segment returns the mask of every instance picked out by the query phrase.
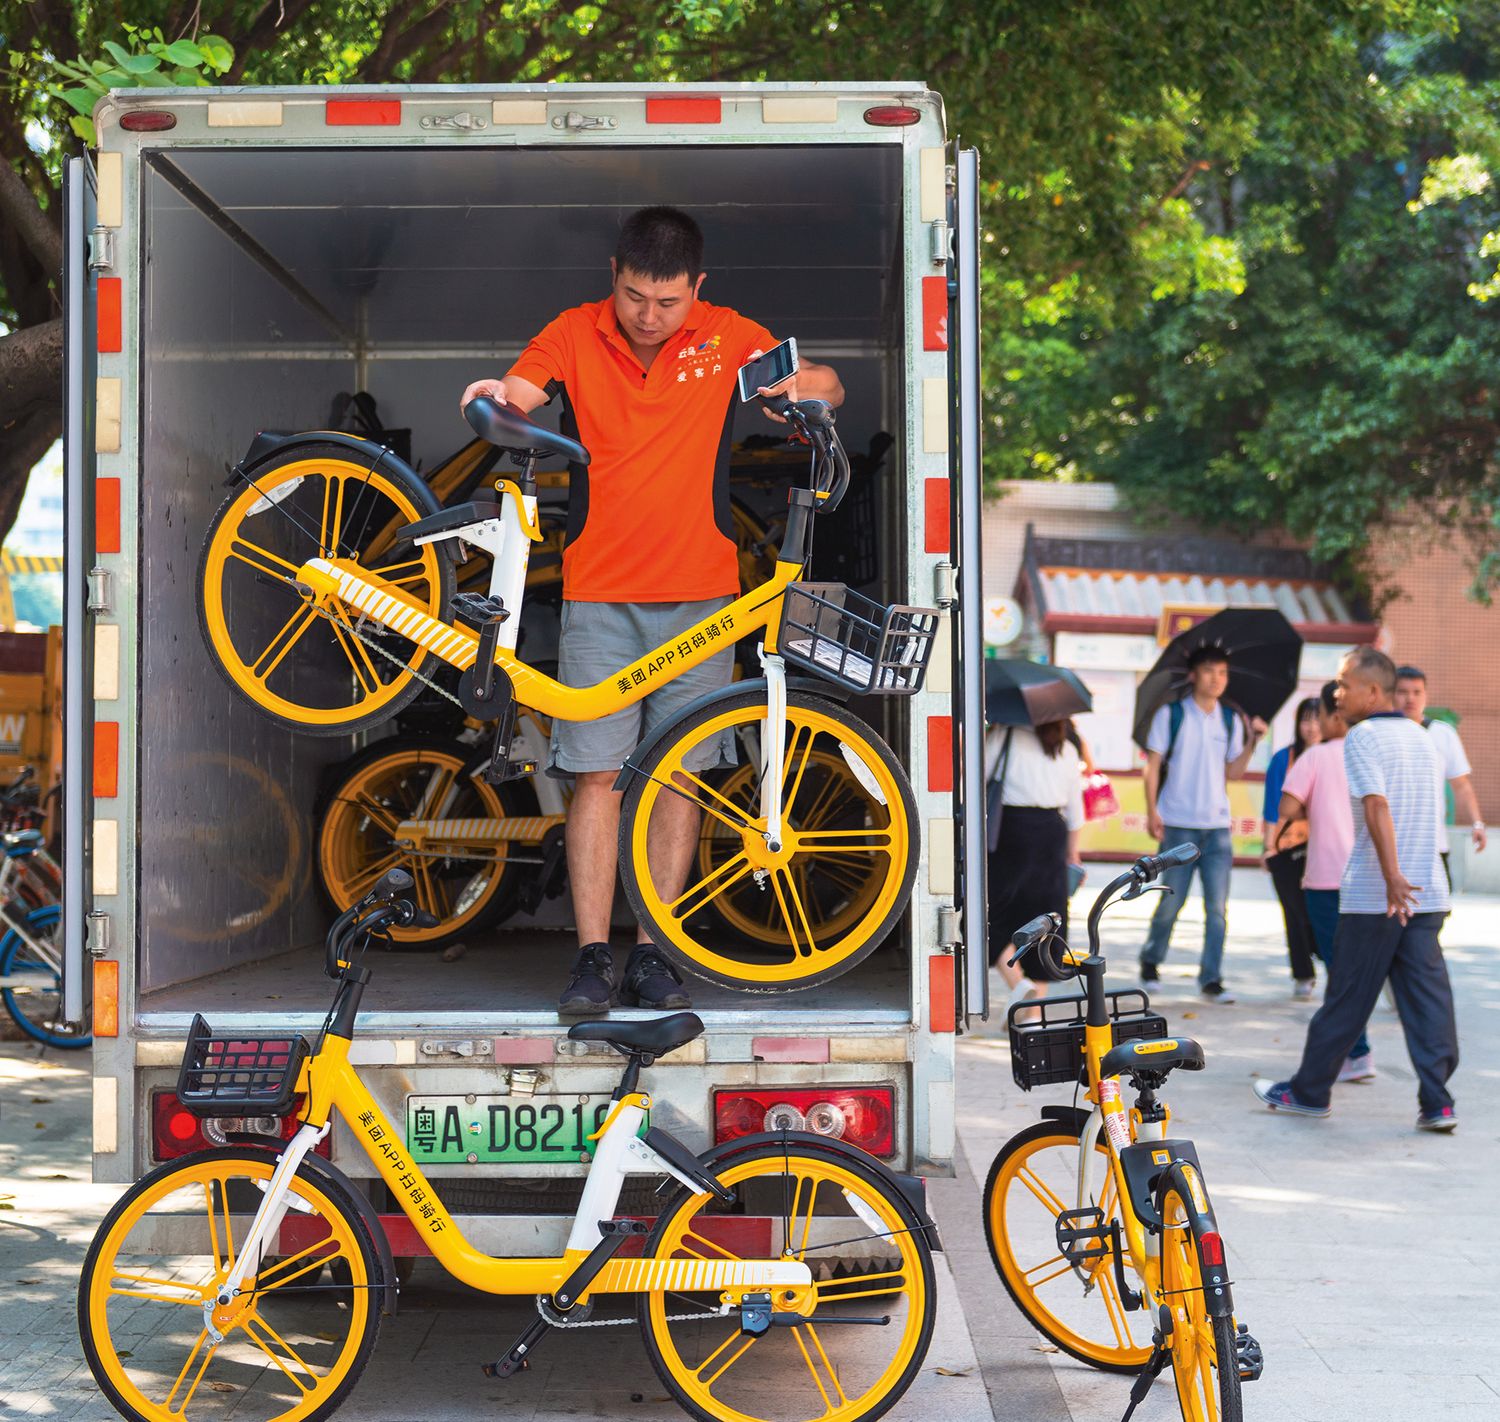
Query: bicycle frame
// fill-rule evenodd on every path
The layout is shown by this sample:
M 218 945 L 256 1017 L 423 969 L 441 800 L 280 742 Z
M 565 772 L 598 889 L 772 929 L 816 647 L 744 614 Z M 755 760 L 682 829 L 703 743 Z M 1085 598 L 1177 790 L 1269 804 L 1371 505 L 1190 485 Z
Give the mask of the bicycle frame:
M 62 967 L 61 955 L 54 946 L 36 937 L 31 933 L 24 914 L 12 912 L 15 901 L 11 887 L 23 874 L 14 855 L 6 853 L 0 861 L 0 931 L 13 931 L 51 972 L 28 971 L 0 976 L 0 988 L 21 991 L 35 990 L 56 991 L 56 978 L 51 974 L 60 974 Z M 45 853 L 38 849 L 34 853 Z
M 433 1187 L 407 1152 L 397 1132 L 363 1084 L 349 1060 L 350 1038 L 327 1032 L 317 1053 L 304 1062 L 295 1088 L 307 1098 L 301 1128 L 284 1149 L 233 1268 L 220 1288 L 220 1300 L 232 1297 L 264 1253 L 279 1253 L 280 1230 L 289 1208 L 288 1188 L 304 1156 L 327 1134 L 334 1110 L 344 1119 L 406 1215 L 444 1269 L 456 1279 L 483 1292 L 500 1295 L 555 1294 L 601 1239 L 599 1223 L 613 1218 L 625 1177 L 632 1174 L 669 1175 L 696 1192 L 698 1186 L 637 1136 L 650 1105 L 650 1096 L 637 1090 L 617 1099 L 595 1138 L 595 1154 L 563 1255 L 543 1258 L 505 1258 L 486 1255 L 467 1241 Z M 609 1260 L 580 1296 L 684 1290 L 721 1292 L 737 1298 L 747 1292 L 796 1290 L 802 1305 L 811 1308 L 811 1271 L 796 1260 L 750 1260 L 714 1256 L 715 1246 L 703 1240 L 705 1252 L 698 1258 Z M 205 1321 L 211 1330 L 215 1299 L 204 1302 Z

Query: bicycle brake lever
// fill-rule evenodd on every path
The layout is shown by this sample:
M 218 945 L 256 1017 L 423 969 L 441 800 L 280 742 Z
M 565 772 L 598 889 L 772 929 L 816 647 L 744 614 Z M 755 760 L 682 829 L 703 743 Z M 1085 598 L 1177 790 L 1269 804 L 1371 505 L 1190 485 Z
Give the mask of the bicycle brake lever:
M 1174 892 L 1170 886 L 1161 884 L 1136 884 L 1120 896 L 1120 901 L 1129 901 L 1140 897 L 1149 892 L 1157 892 L 1170 895 Z

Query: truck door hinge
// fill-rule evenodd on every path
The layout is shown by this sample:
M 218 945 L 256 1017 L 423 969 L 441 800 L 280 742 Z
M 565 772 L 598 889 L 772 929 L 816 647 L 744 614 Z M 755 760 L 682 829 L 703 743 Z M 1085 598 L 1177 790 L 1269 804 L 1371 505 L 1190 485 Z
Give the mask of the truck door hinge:
M 418 1048 L 422 1056 L 429 1057 L 453 1056 L 467 1059 L 493 1056 L 493 1043 L 489 1038 L 478 1039 L 432 1039 L 421 1041 Z
M 952 953 L 962 944 L 962 935 L 959 928 L 959 914 L 954 906 L 943 906 L 938 909 L 938 946 L 943 952 Z
M 91 272 L 106 271 L 113 268 L 115 259 L 115 233 L 113 229 L 97 226 L 88 233 L 88 267 Z
M 944 609 L 952 607 L 957 600 L 956 587 L 956 570 L 953 564 L 945 560 L 937 563 L 934 568 L 934 598 L 939 608 Z
M 576 111 L 568 111 L 565 115 L 555 116 L 551 119 L 551 127 L 572 132 L 615 128 L 617 121 L 615 117 L 606 115 L 589 115 Z
M 109 570 L 96 566 L 89 570 L 88 577 L 89 587 L 87 611 L 95 613 L 109 611 L 111 604 L 111 576 Z
M 420 121 L 420 126 L 425 129 L 436 130 L 480 131 L 488 127 L 489 120 L 480 114 L 467 111 L 462 111 L 451 114 L 425 114 Z
M 85 920 L 86 928 L 85 942 L 86 952 L 95 959 L 108 957 L 112 947 L 112 926 L 110 916 L 101 910 L 87 912 Z
M 945 267 L 950 260 L 952 252 L 951 230 L 947 221 L 939 220 L 930 224 L 930 258 L 933 266 Z

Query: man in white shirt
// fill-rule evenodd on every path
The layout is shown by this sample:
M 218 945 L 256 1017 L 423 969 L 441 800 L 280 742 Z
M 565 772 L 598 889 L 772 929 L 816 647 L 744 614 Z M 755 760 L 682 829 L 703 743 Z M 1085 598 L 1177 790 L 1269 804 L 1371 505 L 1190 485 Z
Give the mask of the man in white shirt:
M 1236 1001 L 1221 979 L 1232 850 L 1227 779 L 1241 776 L 1266 725 L 1259 717 L 1252 720 L 1248 737 L 1242 719 L 1222 701 L 1229 679 L 1229 658 L 1220 646 L 1197 648 L 1189 658 L 1189 695 L 1158 709 L 1149 728 L 1144 779 L 1148 831 L 1160 841 L 1162 853 L 1185 843 L 1197 844 L 1201 854 L 1195 864 L 1167 871 L 1161 878 L 1171 891 L 1160 896 L 1140 958 L 1140 978 L 1146 985 L 1159 981 L 1159 969 L 1167 954 L 1172 929 L 1196 871 L 1200 878 L 1205 912 L 1204 948 L 1198 973 L 1203 998 L 1223 1004 Z
M 1457 730 L 1446 721 L 1426 716 L 1428 694 L 1425 673 L 1414 665 L 1398 667 L 1394 704 L 1395 709 L 1428 730 L 1442 764 L 1442 777 L 1453 789 L 1456 823 L 1469 826 L 1475 851 L 1482 852 L 1487 844 L 1486 827 L 1472 782 L 1472 769 Z M 1440 781 L 1438 793 L 1440 806 L 1438 837 L 1443 866 L 1451 888 L 1451 873 L 1449 869 L 1449 843 L 1446 824 L 1446 804 Z

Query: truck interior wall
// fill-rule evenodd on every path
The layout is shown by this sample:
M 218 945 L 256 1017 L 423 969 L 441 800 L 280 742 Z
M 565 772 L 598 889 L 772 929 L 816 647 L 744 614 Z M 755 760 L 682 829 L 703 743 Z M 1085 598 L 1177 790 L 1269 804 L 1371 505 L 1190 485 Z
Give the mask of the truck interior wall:
M 849 147 L 591 149 L 174 149 L 146 173 L 147 243 L 142 464 L 141 991 L 149 991 L 318 940 L 327 916 L 311 883 L 313 810 L 322 768 L 348 754 L 353 743 L 286 732 L 238 700 L 212 668 L 197 626 L 195 582 L 200 544 L 225 490 L 224 475 L 258 428 L 326 428 L 333 396 L 365 387 L 386 426 L 411 429 L 413 460 L 429 468 L 468 440 L 456 403 L 469 380 L 502 371 L 527 338 L 562 308 L 608 294 L 607 266 L 621 218 L 642 204 L 676 203 L 697 216 L 707 237 L 705 300 L 735 306 L 839 369 L 849 395 L 839 425 L 854 456 L 883 431 L 895 439 L 861 511 L 856 496 L 821 532 L 813 576 L 846 579 L 890 600 L 911 601 L 904 581 L 904 355 L 900 148 Z M 902 729 L 904 708 L 880 701 L 862 711 L 889 735 Z M 784 509 L 786 480 L 745 496 L 771 515 Z M 869 580 L 853 577 L 847 551 L 861 538 L 870 543 Z M 775 434 L 779 427 L 746 410 L 735 434 Z M 327 317 L 354 337 L 341 341 Z

